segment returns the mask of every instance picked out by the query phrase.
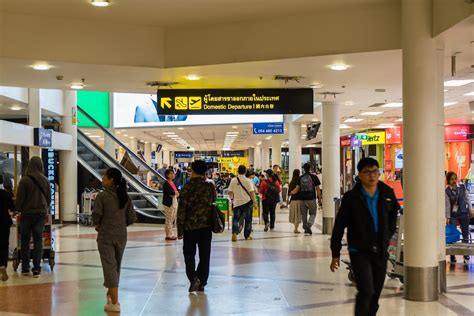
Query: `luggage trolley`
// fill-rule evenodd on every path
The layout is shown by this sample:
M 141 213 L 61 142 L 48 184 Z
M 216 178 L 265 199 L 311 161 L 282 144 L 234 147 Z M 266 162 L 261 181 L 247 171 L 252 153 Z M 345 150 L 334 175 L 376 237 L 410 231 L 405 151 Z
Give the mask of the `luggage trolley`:
M 93 226 L 92 217 L 92 213 L 95 199 L 96 199 L 97 194 L 101 192 L 100 190 L 90 189 L 85 189 L 81 196 L 81 203 L 82 209 L 80 213 L 78 215 L 78 223 L 84 225 L 89 226 Z
M 43 261 L 48 261 L 51 271 L 53 271 L 55 264 L 54 237 L 53 239 L 52 234 L 52 218 L 51 214 L 47 214 L 43 234 L 43 252 L 42 257 Z M 25 260 L 21 256 L 21 238 L 20 231 L 21 215 L 17 215 L 16 222 L 17 246 L 14 250 L 13 255 L 13 261 L 12 265 L 15 272 L 17 270 L 20 264 L 21 260 Z M 34 241 L 30 240 L 30 249 L 33 249 L 33 242 Z M 29 261 L 32 258 L 28 258 Z

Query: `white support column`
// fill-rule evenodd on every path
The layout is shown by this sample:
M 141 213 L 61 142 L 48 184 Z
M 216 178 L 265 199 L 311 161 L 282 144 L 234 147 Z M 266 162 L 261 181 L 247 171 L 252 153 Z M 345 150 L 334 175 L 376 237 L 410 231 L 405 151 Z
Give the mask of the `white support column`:
M 444 185 L 445 181 L 444 168 L 444 119 L 445 115 L 444 110 L 444 49 L 437 49 L 436 54 L 437 64 L 436 69 L 437 73 L 436 80 L 436 90 L 437 94 L 436 109 L 437 118 L 436 126 L 437 130 L 435 138 L 437 150 L 435 154 L 437 166 L 436 167 L 436 174 L 437 178 L 436 182 L 437 212 L 438 258 L 439 288 L 439 292 L 444 293 L 447 291 L 446 269 L 446 254 L 445 231 L 445 226 L 446 222 L 445 215 L 445 198 Z
M 151 148 L 151 143 L 147 142 L 145 142 L 144 149 L 144 156 L 145 160 L 150 167 L 152 165 Z M 151 174 L 149 171 L 147 174 L 147 185 L 151 179 Z
M 279 134 L 275 135 L 273 135 L 272 140 L 272 161 L 271 165 L 277 165 L 281 166 L 281 154 L 282 150 L 281 149 L 283 141 L 283 135 Z
M 78 191 L 77 184 L 77 140 L 76 95 L 76 91 L 64 91 L 64 111 L 65 115 L 62 122 L 63 128 L 63 132 L 72 136 L 72 151 L 60 151 L 59 155 L 60 159 L 60 220 L 63 222 L 76 222 L 77 200 Z
M 331 234 L 333 229 L 335 213 L 334 203 L 334 199 L 340 197 L 340 108 L 338 104 L 333 102 L 323 102 L 322 107 L 322 152 L 323 188 L 323 234 Z
M 301 158 L 302 154 L 301 125 L 298 123 L 288 122 L 289 144 L 289 174 L 291 175 L 295 169 L 302 169 L 302 162 Z
M 255 159 L 254 161 L 255 155 L 255 148 L 248 148 L 248 165 L 250 168 L 250 165 L 254 165 L 254 169 L 255 167 Z
M 262 162 L 262 149 L 261 145 L 257 145 L 254 150 L 254 167 L 256 170 L 258 169 L 262 171 L 263 171 Z
M 29 110 L 28 122 L 29 126 L 36 128 L 42 127 L 42 117 L 40 105 L 39 94 L 39 89 L 33 89 L 28 89 L 29 99 L 28 112 Z M 42 148 L 34 146 L 29 148 L 29 158 L 36 156 L 41 157 Z
M 402 0 L 402 44 L 403 66 L 403 111 L 404 133 L 403 137 L 404 151 L 404 243 L 404 274 L 405 284 L 404 297 L 409 300 L 418 301 L 436 301 L 438 297 L 438 278 L 439 254 L 437 200 L 439 193 L 438 158 L 433 159 L 433 153 L 439 155 L 439 130 L 437 125 L 439 120 L 439 113 L 442 103 L 437 100 L 438 89 L 437 78 L 436 46 L 432 34 L 433 17 L 432 12 L 432 0 Z
M 136 138 L 129 138 L 129 148 L 135 153 L 139 152 L 138 151 L 138 143 Z
M 168 167 L 174 165 L 174 161 L 172 164 L 170 156 L 170 151 L 168 150 L 163 150 L 163 163 L 162 165 L 166 164 Z
M 262 142 L 262 171 L 268 170 L 268 167 L 269 169 L 271 163 L 270 160 L 270 141 L 268 140 Z

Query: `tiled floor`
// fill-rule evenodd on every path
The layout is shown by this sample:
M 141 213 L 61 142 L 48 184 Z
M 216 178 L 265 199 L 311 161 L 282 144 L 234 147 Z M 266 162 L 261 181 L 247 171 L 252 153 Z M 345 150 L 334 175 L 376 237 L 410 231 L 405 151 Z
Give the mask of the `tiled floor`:
M 137 225 L 130 228 L 129 239 L 123 265 L 120 292 L 122 315 L 332 315 L 352 315 L 355 289 L 348 280 L 346 270 L 342 269 L 333 275 L 328 269 L 330 258 L 328 236 L 323 236 L 317 231 L 312 237 L 293 234 L 291 225 L 286 222 L 288 215 L 286 211 L 279 211 L 279 219 L 275 232 L 263 232 L 262 226 L 254 225 L 254 241 L 239 240 L 236 244 L 231 242 L 229 232 L 214 236 L 212 252 L 210 281 L 205 294 L 187 294 L 188 283 L 185 275 L 181 241 L 165 243 L 163 226 Z M 45 264 L 43 276 L 39 279 L 23 277 L 9 269 L 10 280 L 0 284 L 0 315 L 104 315 L 103 309 L 105 292 L 102 286 L 102 272 L 93 229 L 74 225 L 55 227 L 57 265 L 53 273 Z M 474 315 L 474 258 L 466 268 L 462 263 L 448 269 L 448 279 L 449 293 L 433 303 L 419 303 L 402 300 L 402 284 L 397 280 L 387 280 L 382 296 L 379 315 Z

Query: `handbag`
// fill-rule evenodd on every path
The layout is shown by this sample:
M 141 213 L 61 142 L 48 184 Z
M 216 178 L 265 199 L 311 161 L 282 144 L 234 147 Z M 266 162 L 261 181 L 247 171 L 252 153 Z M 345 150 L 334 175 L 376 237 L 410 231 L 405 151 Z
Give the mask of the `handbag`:
M 457 229 L 456 225 L 452 224 L 448 224 L 445 226 L 446 244 L 451 244 L 461 240 L 461 232 Z
M 240 185 L 244 190 L 250 198 L 250 201 L 246 204 L 253 203 L 252 197 L 248 191 L 243 185 L 238 177 L 238 175 L 236 178 Z
M 213 233 L 223 233 L 225 229 L 225 216 L 223 212 L 214 204 L 210 204 L 210 219 L 211 229 Z

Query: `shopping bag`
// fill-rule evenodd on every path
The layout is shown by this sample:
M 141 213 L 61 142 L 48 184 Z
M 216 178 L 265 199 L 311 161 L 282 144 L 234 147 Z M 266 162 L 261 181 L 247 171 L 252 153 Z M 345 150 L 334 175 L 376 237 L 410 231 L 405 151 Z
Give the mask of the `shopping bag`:
M 445 228 L 446 240 L 446 244 L 451 244 L 456 242 L 460 240 L 461 238 L 461 233 L 457 228 L 456 226 L 452 224 L 448 224 Z

